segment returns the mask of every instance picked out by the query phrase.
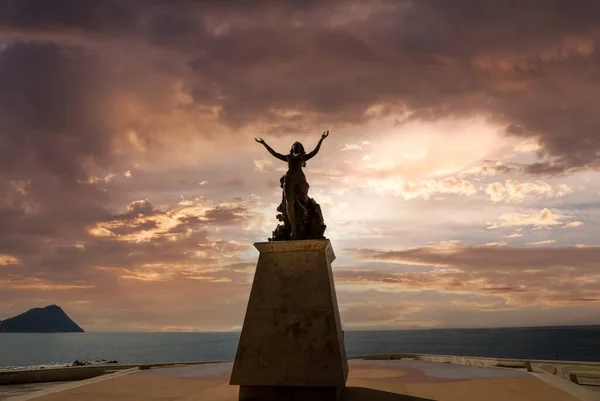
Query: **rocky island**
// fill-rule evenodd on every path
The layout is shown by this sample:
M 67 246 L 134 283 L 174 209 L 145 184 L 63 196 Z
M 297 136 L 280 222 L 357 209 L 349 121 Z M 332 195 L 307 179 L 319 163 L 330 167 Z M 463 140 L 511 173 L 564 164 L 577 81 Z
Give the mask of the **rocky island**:
M 84 332 L 84 330 L 79 326 L 57 305 L 50 305 L 43 308 L 33 308 L 28 311 L 8 319 L 0 321 L 0 333 L 59 333 Z

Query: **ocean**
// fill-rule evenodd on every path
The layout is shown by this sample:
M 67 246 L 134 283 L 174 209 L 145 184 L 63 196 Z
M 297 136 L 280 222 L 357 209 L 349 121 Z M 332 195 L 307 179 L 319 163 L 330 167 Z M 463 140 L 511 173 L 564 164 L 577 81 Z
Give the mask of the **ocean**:
M 68 366 L 75 361 L 115 360 L 121 363 L 152 363 L 161 362 L 234 360 L 240 333 L 196 333 L 186 332 L 148 333 L 95 333 L 26 334 L 0 333 L 0 371 L 26 367 Z M 419 353 L 511 358 L 561 360 L 600 361 L 600 326 L 570 326 L 563 327 L 447 329 L 390 331 L 347 331 L 344 336 L 348 356 L 383 353 Z

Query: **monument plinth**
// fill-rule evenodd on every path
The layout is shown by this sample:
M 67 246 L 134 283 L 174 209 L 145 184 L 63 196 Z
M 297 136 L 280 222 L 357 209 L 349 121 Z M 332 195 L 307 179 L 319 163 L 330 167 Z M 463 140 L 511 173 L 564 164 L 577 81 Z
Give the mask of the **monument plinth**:
M 260 253 L 231 377 L 230 384 L 240 385 L 240 400 L 284 400 L 289 399 L 336 400 L 345 386 L 348 373 L 348 367 L 331 266 L 335 256 L 329 240 L 300 240 L 263 242 L 254 244 Z

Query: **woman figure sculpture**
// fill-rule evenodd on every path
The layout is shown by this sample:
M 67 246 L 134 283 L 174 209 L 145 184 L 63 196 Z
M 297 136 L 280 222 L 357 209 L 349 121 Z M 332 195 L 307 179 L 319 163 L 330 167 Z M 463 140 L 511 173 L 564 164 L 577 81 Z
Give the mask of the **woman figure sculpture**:
M 280 160 L 288 163 L 288 170 L 280 181 L 283 192 L 282 202 L 277 210 L 282 213 L 276 217 L 285 224 L 278 226 L 270 240 L 322 239 L 325 227 L 319 205 L 312 199 L 308 197 L 309 185 L 303 172 L 302 168 L 306 166 L 306 162 L 315 156 L 319 151 L 323 140 L 328 137 L 330 131 L 326 131 L 322 135 L 317 145 L 313 151 L 306 153 L 303 146 L 300 142 L 294 142 L 288 155 L 283 155 L 276 152 L 261 138 L 254 139 L 263 145 L 271 155 Z

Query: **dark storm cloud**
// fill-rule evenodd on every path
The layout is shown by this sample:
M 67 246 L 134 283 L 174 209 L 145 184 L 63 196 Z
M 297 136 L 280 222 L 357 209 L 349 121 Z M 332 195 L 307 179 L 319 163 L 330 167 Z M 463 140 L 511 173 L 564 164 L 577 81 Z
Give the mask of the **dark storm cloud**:
M 18 43 L 10 45 L 0 53 L 0 104 L 1 142 L 4 156 L 0 159 L 2 170 L 14 172 L 29 163 L 38 166 L 59 177 L 72 178 L 82 178 L 81 163 L 87 158 L 100 161 L 108 152 L 109 131 L 108 112 L 109 102 L 100 65 L 93 55 L 84 49 L 47 43 Z
M 188 89 L 198 104 L 222 107 L 220 117 L 235 126 L 262 119 L 280 126 L 301 131 L 307 120 L 300 116 L 282 117 L 272 109 L 287 109 L 303 111 L 320 121 L 337 122 L 359 122 L 366 119 L 364 112 L 374 104 L 404 105 L 413 113 L 412 118 L 433 119 L 448 116 L 465 116 L 477 113 L 490 114 L 496 121 L 518 129 L 507 129 L 510 135 L 540 138 L 544 160 L 525 169 L 532 174 L 553 174 L 597 164 L 597 153 L 600 148 L 598 101 L 599 80 L 597 47 L 600 7 L 596 1 L 490 1 L 460 0 L 456 2 L 374 2 L 367 8 L 353 2 L 339 2 L 337 6 L 322 3 L 270 2 L 255 3 L 253 11 L 213 2 L 181 3 L 181 10 L 195 12 L 196 24 L 180 23 L 185 13 L 174 9 L 166 16 L 157 14 L 150 18 L 153 22 L 139 32 L 141 36 L 174 38 L 164 46 L 186 51 L 187 65 L 193 70 L 186 79 Z M 220 23 L 222 32 L 213 33 Z
M 90 184 L 89 179 L 93 172 L 114 166 L 115 162 L 127 155 L 126 151 L 115 151 L 115 142 L 129 130 L 144 126 L 148 115 L 162 115 L 160 110 L 169 99 L 169 89 L 159 80 L 149 84 L 144 71 L 138 69 L 131 61 L 118 66 L 103 53 L 91 48 L 44 40 L 18 40 L 6 44 L 0 51 L 0 218 L 0 253 L 40 252 L 44 241 L 74 242 L 86 238 L 86 228 L 98 221 L 106 221 L 113 213 L 107 208 L 111 197 L 102 186 Z M 124 112 L 119 102 L 124 96 L 138 103 L 139 113 Z M 140 143 L 151 143 L 143 132 L 137 138 Z M 144 204 L 140 203 L 133 212 L 143 212 Z M 162 97 L 154 96 L 153 90 L 158 91 Z
M 132 24 L 136 19 L 135 8 L 127 2 L 110 0 L 96 3 L 82 2 L 75 0 L 59 0 L 50 2 L 42 0 L 26 0 L 22 1 L 5 1 L 0 4 L 0 23 L 9 28 L 35 31 L 54 30 L 63 30 L 67 32 L 76 30 L 105 33 L 109 31 L 117 33 L 123 33 L 132 30 Z M 140 3 L 135 1 L 131 3 Z
M 0 52 L 0 188 L 3 189 L 0 204 L 0 252 L 22 254 L 42 252 L 46 242 L 61 241 L 72 242 L 85 235 L 85 226 L 109 215 L 105 207 L 108 195 L 99 188 L 80 182 L 88 177 L 87 166 L 106 166 L 111 158 L 111 143 L 114 127 L 110 112 L 113 90 L 107 83 L 107 75 L 104 71 L 105 64 L 89 49 L 45 42 L 14 42 Z
M 211 222 L 216 222 L 223 225 L 228 224 L 238 224 L 244 220 L 244 216 L 247 212 L 246 208 L 242 206 L 226 207 L 220 206 L 205 213 L 205 215 L 209 220 Z
M 198 105 L 222 107 L 220 118 L 236 126 L 262 119 L 282 127 L 302 129 L 309 114 L 318 121 L 361 122 L 366 109 L 377 103 L 403 105 L 413 112 L 412 118 L 430 119 L 452 115 L 489 114 L 497 121 L 519 129 L 507 129 L 510 135 L 540 137 L 546 158 L 525 170 L 535 174 L 553 174 L 573 168 L 595 166 L 600 143 L 597 93 L 599 84 L 597 46 L 600 5 L 593 0 L 563 1 L 475 1 L 371 2 L 368 7 L 361 2 L 253 2 L 251 8 L 246 2 L 182 1 L 121 2 L 111 1 L 83 6 L 80 2 L 61 0 L 51 7 L 44 1 L 7 1 L 2 4 L 0 25 L 13 32 L 70 32 L 99 39 L 116 37 L 153 44 L 166 51 L 174 50 L 191 71 L 179 77 Z M 305 117 L 282 117 L 272 109 L 304 110 Z

